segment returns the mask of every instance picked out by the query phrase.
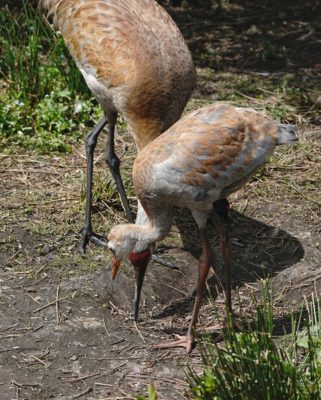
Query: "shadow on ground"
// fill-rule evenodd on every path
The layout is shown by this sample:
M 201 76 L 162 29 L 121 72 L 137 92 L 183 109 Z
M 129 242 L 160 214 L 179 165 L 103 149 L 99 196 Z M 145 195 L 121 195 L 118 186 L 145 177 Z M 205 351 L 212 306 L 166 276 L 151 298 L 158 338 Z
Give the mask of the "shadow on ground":
M 299 1 L 276 1 L 264 0 L 259 2 L 253 0 L 222 2 L 223 8 L 213 2 L 213 7 L 189 6 L 168 9 L 178 24 L 188 42 L 198 66 L 226 70 L 230 68 L 250 71 L 276 71 L 285 69 L 289 72 L 301 68 L 320 68 L 321 58 L 320 46 L 321 40 L 321 2 L 317 0 Z
M 231 233 L 232 249 L 232 288 L 240 287 L 246 283 L 256 282 L 263 278 L 270 278 L 292 266 L 304 257 L 304 249 L 299 240 L 284 230 L 263 223 L 232 210 L 228 225 Z M 181 211 L 180 215 L 175 222 L 179 230 L 184 248 L 195 258 L 192 269 L 182 266 L 181 271 L 184 275 L 186 287 L 195 287 L 197 282 L 196 278 L 197 262 L 200 252 L 197 230 L 194 220 L 188 211 Z M 214 300 L 222 290 L 224 279 L 224 273 L 222 269 L 218 238 L 213 227 L 209 225 L 207 230 L 210 242 L 214 251 L 216 276 L 212 276 L 208 281 L 211 296 Z M 184 316 L 191 313 L 193 305 L 194 296 L 170 303 L 161 313 L 154 316 L 159 319 L 173 315 Z M 163 293 L 164 288 L 158 288 Z M 175 274 L 175 272 L 167 271 L 170 273 Z M 170 298 L 169 294 L 164 296 Z M 191 278 L 195 279 L 194 284 Z M 177 287 L 177 281 L 174 286 Z

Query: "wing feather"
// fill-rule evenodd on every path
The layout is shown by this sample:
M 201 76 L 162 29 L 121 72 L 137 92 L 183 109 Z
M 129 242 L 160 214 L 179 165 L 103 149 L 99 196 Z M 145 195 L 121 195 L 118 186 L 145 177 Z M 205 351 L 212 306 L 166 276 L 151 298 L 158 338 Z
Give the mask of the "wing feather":
M 167 193 L 167 197 L 174 196 L 174 191 L 192 196 L 195 201 L 201 201 L 209 198 L 211 192 L 225 196 L 241 187 L 264 163 L 275 147 L 277 136 L 277 126 L 274 121 L 262 114 L 250 109 L 239 109 L 223 103 L 198 110 L 187 115 L 154 141 L 148 145 L 136 160 L 134 170 L 134 182 L 137 174 L 136 184 L 146 192 L 153 187 L 153 180 L 155 180 L 154 190 Z M 163 187 L 159 182 L 164 182 Z

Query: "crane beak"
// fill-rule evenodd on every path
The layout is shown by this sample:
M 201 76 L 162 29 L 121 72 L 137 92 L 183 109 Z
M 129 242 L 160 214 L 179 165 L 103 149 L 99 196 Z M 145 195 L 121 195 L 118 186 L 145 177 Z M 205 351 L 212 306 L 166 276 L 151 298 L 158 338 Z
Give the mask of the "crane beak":
M 139 310 L 140 300 L 143 283 L 145 274 L 147 268 L 148 262 L 147 262 L 145 266 L 138 267 L 140 268 L 135 267 L 135 277 L 136 281 L 135 288 L 134 311 L 134 320 L 136 321 L 138 320 Z
M 134 310 L 134 318 L 137 322 L 139 311 L 139 307 L 142 288 L 145 274 L 151 255 L 150 249 L 147 250 L 140 253 L 132 253 L 129 255 L 129 259 L 132 263 L 134 267 L 136 280 L 135 285 L 135 289 Z
M 112 265 L 112 275 L 111 273 L 112 280 L 114 280 L 116 276 L 121 263 L 121 260 L 120 260 L 115 257 L 114 257 Z

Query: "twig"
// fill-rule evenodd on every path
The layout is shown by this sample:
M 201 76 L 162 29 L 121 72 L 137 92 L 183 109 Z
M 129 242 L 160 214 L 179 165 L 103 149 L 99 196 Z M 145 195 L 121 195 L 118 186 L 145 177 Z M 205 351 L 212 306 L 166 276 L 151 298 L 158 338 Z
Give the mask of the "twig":
M 188 294 L 185 292 L 179 289 L 167 284 L 159 282 L 158 284 L 169 288 L 174 290 L 180 293 L 184 294 L 185 297 L 188 297 Z
M 49 204 L 57 203 L 70 202 L 74 201 L 78 202 L 79 200 L 78 196 L 77 198 L 72 198 L 64 198 L 54 199 L 46 201 L 33 202 L 27 203 L 24 205 L 27 207 L 38 206 L 36 207 L 42 208 Z M 21 204 L 9 204 L 11 205 L 7 205 L 8 210 L 9 209 L 12 209 L 21 208 Z
M 56 172 L 48 171 L 33 169 L 27 169 L 26 168 L 25 173 L 32 173 L 47 174 L 56 175 L 60 175 L 60 174 Z M 8 172 L 6 173 L 18 172 L 22 173 L 23 172 L 19 169 L 9 169 L 0 172 Z
M 304 194 L 302 191 L 297 188 L 292 184 L 289 184 L 289 186 L 304 198 L 309 201 L 314 203 L 320 206 L 321 206 L 321 203 L 316 200 L 312 199 Z
M 139 379 L 139 378 L 151 380 L 155 380 L 161 381 L 172 384 L 174 382 L 178 385 L 185 387 L 187 387 L 187 383 L 185 381 L 175 378 L 167 378 L 159 376 L 160 377 L 155 376 L 151 376 L 147 374 L 127 374 L 126 376 L 130 378 Z
M 142 358 L 139 356 L 135 357 L 111 357 L 95 358 L 86 358 L 88 359 L 98 361 L 108 361 L 113 360 L 111 361 L 120 360 L 128 360 L 126 361 L 140 359 Z
M 118 366 L 111 369 L 110 372 L 111 373 L 115 372 L 115 371 L 124 366 L 128 364 L 128 361 L 125 362 L 119 365 Z
M 24 333 L 19 333 L 15 334 L 9 334 L 4 336 L 0 336 L 0 339 L 4 339 L 13 338 L 17 337 L 23 334 Z
M 32 358 L 36 360 L 36 361 L 40 363 L 46 367 L 48 367 L 48 365 L 43 361 L 41 359 L 34 355 L 31 355 Z M 22 355 L 27 359 L 28 359 L 28 355 L 25 355 L 27 354 L 21 352 L 20 354 Z
M 37 284 L 42 282 L 43 281 L 48 278 L 48 276 L 46 273 L 45 276 L 37 281 L 36 281 L 25 286 L 23 287 L 28 287 L 33 286 Z M 20 288 L 19 286 L 18 288 Z
M 95 381 L 94 386 L 103 386 L 110 387 L 114 387 L 114 385 L 113 384 L 109 384 L 105 383 L 96 382 Z
M 1 349 L 0 351 L 0 355 L 2 353 L 14 351 L 18 351 L 19 349 L 19 347 L 15 347 L 17 348 L 5 349 Z
M 40 305 L 41 305 L 41 303 L 28 293 L 25 292 L 25 294 L 35 302 Z
M 110 336 L 110 334 L 108 330 L 105 318 L 103 316 L 104 326 L 105 330 L 108 336 L 109 338 Z
M 71 398 L 72 400 L 77 399 L 91 392 L 92 390 L 91 386 L 90 388 L 89 386 L 87 389 L 82 392 L 81 392 L 78 394 L 72 396 Z
M 165 358 L 170 354 L 172 353 L 169 351 L 167 351 L 167 352 L 160 357 L 161 358 L 155 359 L 147 364 L 144 368 L 143 370 L 145 371 L 147 369 L 154 367 L 154 366 L 158 361 L 158 363 Z
M 114 397 L 115 396 L 111 397 L 107 397 L 103 399 L 106 400 L 135 400 L 136 398 L 137 397 L 127 396 L 120 396 Z
M 263 100 L 254 98 L 244 94 L 244 93 L 241 92 L 235 89 L 234 88 L 234 92 L 245 98 L 246 98 L 257 103 L 261 103 L 265 102 Z
M 98 372 L 88 375 L 86 375 L 75 378 L 70 378 L 64 379 L 64 381 L 73 383 L 85 380 L 86 379 L 100 375 L 100 372 Z
M 13 380 L 9 384 L 19 388 L 28 387 L 41 387 L 42 385 L 37 383 L 35 384 L 21 384 Z
M 146 342 L 143 336 L 137 326 L 137 324 L 135 320 L 134 322 L 134 326 L 139 335 L 143 341 L 145 344 Z
M 121 338 L 116 341 L 111 343 L 110 345 L 112 346 L 123 342 L 124 341 L 126 340 L 123 338 Z
M 37 275 L 44 270 L 45 266 L 44 264 L 42 267 L 38 269 L 35 273 L 35 275 Z
M 56 301 L 61 301 L 66 299 L 68 297 L 64 297 L 57 300 L 56 298 L 55 300 L 50 302 L 43 306 L 33 311 L 33 315 L 34 314 L 46 308 L 56 304 L 58 302 Z
M 109 300 L 109 302 L 115 311 L 116 310 L 119 314 L 126 315 L 127 313 L 123 311 L 115 305 Z
M 57 325 L 59 325 L 61 321 L 61 317 L 59 309 L 59 298 L 60 284 L 58 284 L 56 292 L 56 321 Z
M 5 328 L 0 331 L 0 334 L 5 332 L 11 329 L 12 328 L 14 328 L 20 325 L 17 323 L 14 324 L 9 326 Z
M 48 364 L 43 361 L 39 358 L 33 355 L 32 354 L 32 358 L 33 358 L 40 363 L 46 367 L 48 367 Z

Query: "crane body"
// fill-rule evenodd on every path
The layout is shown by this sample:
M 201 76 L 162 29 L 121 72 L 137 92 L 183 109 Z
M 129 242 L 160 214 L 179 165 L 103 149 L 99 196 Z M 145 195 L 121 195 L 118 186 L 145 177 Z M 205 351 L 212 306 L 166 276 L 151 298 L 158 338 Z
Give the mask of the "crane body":
M 138 151 L 142 150 L 147 144 L 157 137 L 179 119 L 196 83 L 196 76 L 191 54 L 176 24 L 165 10 L 154 0 L 39 0 L 39 5 L 52 17 L 55 29 L 60 31 L 72 56 L 92 93 L 104 110 L 104 116 L 87 137 L 87 181 L 86 218 L 81 245 L 84 252 L 89 240 L 103 244 L 100 236 L 93 233 L 91 220 L 93 153 L 99 136 L 106 123 L 108 127 L 108 136 L 105 159 L 111 171 L 120 194 L 121 202 L 130 221 L 131 213 L 119 169 L 120 162 L 115 153 L 114 144 L 115 125 L 118 113 L 121 113 L 135 141 Z
M 263 114 L 250 109 L 240 108 L 225 104 L 215 104 L 188 114 L 142 150 L 135 161 L 133 172 L 135 191 L 146 213 L 148 221 L 145 225 L 129 224 L 115 226 L 110 232 L 108 246 L 114 254 L 112 278 L 115 278 L 122 259 L 128 257 L 134 265 L 136 276 L 136 291 L 134 317 L 138 318 L 139 297 L 144 275 L 154 243 L 165 238 L 168 234 L 171 226 L 173 212 L 176 207 L 184 207 L 190 209 L 199 229 L 202 252 L 199 261 L 199 275 L 192 317 L 186 336 L 180 337 L 175 342 L 156 345 L 157 348 L 184 346 L 190 353 L 193 343 L 193 330 L 195 326 L 207 275 L 213 259 L 206 233 L 206 224 L 209 217 L 218 230 L 224 267 L 226 275 L 226 285 L 225 292 L 228 308 L 232 311 L 230 276 L 230 242 L 227 227 L 213 209 L 213 203 L 240 189 L 267 160 L 277 145 L 294 143 L 297 139 L 292 125 L 280 124 Z

